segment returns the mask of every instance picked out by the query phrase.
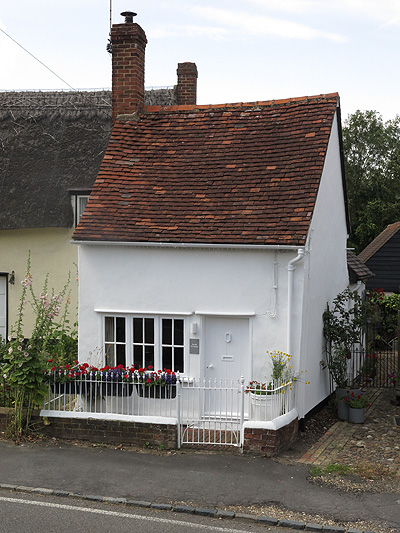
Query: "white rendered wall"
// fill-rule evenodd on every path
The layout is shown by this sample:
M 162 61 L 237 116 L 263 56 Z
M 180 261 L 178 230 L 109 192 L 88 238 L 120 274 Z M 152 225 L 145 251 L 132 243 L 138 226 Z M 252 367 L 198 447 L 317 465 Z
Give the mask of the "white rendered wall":
M 89 360 L 90 352 L 97 354 L 102 345 L 101 328 L 102 315 L 94 310 L 102 310 L 112 313 L 152 313 L 161 315 L 165 313 L 194 313 L 186 317 L 187 323 L 196 322 L 199 328 L 196 337 L 201 339 L 204 314 L 250 316 L 250 353 L 244 356 L 242 371 L 246 379 L 267 380 L 270 375 L 270 364 L 265 350 L 286 350 L 287 302 L 287 262 L 296 256 L 297 251 L 285 252 L 212 249 L 166 248 L 81 244 L 79 250 L 80 295 L 79 322 L 79 357 L 81 361 Z M 190 355 L 190 377 L 200 377 L 205 354 Z M 294 273 L 300 280 L 299 288 L 295 282 L 294 314 L 298 316 L 301 310 L 302 276 L 302 266 Z M 278 289 L 272 290 L 276 280 Z
M 311 383 L 306 386 L 299 384 L 300 416 L 303 416 L 329 394 L 329 375 L 327 370 L 322 370 L 320 363 L 323 358 L 323 348 L 324 344 L 322 315 L 326 307 L 327 302 L 331 303 L 338 293 L 344 290 L 348 284 L 348 277 L 346 251 L 347 232 L 341 169 L 337 119 L 335 118 L 329 143 L 318 196 L 311 223 L 311 227 L 308 237 L 305 264 L 307 274 L 304 287 L 304 298 L 301 353 L 301 369 L 307 369 L 306 379 Z

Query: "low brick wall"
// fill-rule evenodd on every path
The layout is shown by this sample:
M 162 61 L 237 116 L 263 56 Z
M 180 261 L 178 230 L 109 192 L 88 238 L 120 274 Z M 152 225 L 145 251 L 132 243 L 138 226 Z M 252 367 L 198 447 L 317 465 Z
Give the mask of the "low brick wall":
M 142 447 L 157 447 L 161 446 L 165 449 L 177 449 L 177 426 L 170 425 L 95 419 L 47 417 L 46 424 L 37 411 L 32 418 L 32 423 L 37 433 L 50 437 L 69 440 L 73 439 L 113 445 L 132 445 Z M 245 428 L 244 433 L 243 454 L 258 455 L 269 457 L 277 455 L 287 448 L 296 439 L 298 432 L 298 419 L 296 418 L 286 425 L 276 430 L 252 427 Z M 10 420 L 10 416 L 13 412 L 13 408 L 0 408 L 0 431 L 4 432 Z
M 283 451 L 296 439 L 298 432 L 298 419 L 296 418 L 288 424 L 276 430 L 260 428 L 245 428 L 244 433 L 243 454 L 262 455 L 266 457 L 271 457 L 277 455 Z
M 62 439 L 72 439 L 89 441 L 94 443 L 98 443 L 127 446 L 132 445 L 143 447 L 147 446 L 152 447 L 157 447 L 161 446 L 165 449 L 177 449 L 177 427 L 173 425 L 156 424 L 111 420 L 47 417 L 48 425 L 45 425 L 40 417 L 35 417 L 33 421 L 36 425 L 36 431 L 49 437 L 54 437 Z

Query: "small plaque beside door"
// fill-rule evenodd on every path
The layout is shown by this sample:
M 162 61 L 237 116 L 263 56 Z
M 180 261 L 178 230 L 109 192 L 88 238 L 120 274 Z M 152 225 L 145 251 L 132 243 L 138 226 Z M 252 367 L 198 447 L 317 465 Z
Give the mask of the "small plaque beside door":
M 190 339 L 189 352 L 191 354 L 199 354 L 199 339 Z
M 221 358 L 222 361 L 225 362 L 234 362 L 235 359 L 234 356 L 230 355 L 222 355 Z

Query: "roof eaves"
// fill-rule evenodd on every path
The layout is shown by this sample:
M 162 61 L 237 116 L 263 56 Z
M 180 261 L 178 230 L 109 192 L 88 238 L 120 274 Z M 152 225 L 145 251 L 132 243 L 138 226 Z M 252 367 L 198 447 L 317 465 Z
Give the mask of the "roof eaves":
M 241 244 L 225 243 L 224 244 L 185 242 L 168 242 L 128 241 L 118 241 L 86 239 L 73 238 L 71 242 L 74 244 L 102 246 L 144 247 L 163 248 L 175 248 L 222 249 L 255 250 L 269 250 L 294 251 L 305 248 L 304 246 L 296 245 L 281 245 L 283 244 L 269 245 Z
M 400 228 L 400 221 L 389 225 L 357 256 L 364 263 L 370 259 L 375 253 L 395 235 Z

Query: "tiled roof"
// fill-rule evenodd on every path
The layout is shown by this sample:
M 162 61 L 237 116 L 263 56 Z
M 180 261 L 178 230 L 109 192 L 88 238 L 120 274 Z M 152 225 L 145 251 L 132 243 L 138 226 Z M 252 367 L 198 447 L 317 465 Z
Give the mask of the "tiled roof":
M 349 249 L 347 252 L 347 262 L 348 268 L 354 272 L 356 278 L 364 281 L 374 276 L 373 272 L 351 251 Z
M 139 120 L 129 117 L 117 121 L 87 207 L 74 236 L 76 240 L 95 240 L 141 242 L 304 245 L 309 227 L 324 164 L 333 119 L 338 103 L 338 94 L 333 94 L 276 101 L 206 106 L 149 107 Z
M 397 222 L 390 225 L 377 236 L 358 256 L 361 261 L 365 263 L 391 238 L 399 231 L 400 227 L 400 222 Z

